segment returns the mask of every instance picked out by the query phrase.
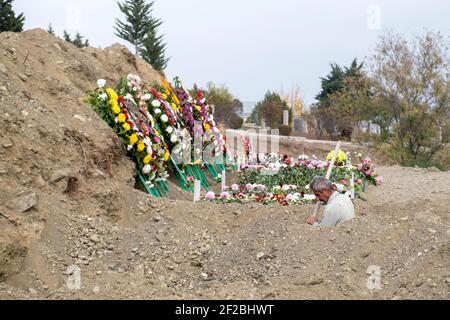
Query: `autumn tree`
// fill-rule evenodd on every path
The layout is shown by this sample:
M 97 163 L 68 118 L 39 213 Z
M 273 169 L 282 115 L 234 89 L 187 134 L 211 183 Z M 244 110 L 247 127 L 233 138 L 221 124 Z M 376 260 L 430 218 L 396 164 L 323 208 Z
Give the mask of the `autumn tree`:
M 450 118 L 450 64 L 448 40 L 439 33 L 429 32 L 409 40 L 400 35 L 393 32 L 386 32 L 379 40 L 375 51 L 370 61 L 370 72 L 376 104 L 383 115 L 384 126 L 392 133 L 388 142 L 391 146 L 392 156 L 401 163 L 407 165 L 426 165 L 436 153 L 443 149 L 449 141 L 447 135 L 442 133 L 448 129 Z

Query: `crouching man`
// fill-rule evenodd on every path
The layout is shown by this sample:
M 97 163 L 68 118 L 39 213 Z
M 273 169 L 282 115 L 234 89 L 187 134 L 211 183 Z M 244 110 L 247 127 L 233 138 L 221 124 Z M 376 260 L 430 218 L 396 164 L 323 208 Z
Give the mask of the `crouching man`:
M 322 177 L 315 177 L 311 183 L 310 188 L 314 193 L 319 202 L 320 201 L 326 204 L 322 220 L 318 222 L 317 217 L 311 216 L 307 219 L 307 223 L 315 227 L 333 227 L 345 221 L 352 220 L 355 216 L 355 211 L 354 206 L 351 200 L 348 196 L 335 191 L 334 185 L 328 180 Z

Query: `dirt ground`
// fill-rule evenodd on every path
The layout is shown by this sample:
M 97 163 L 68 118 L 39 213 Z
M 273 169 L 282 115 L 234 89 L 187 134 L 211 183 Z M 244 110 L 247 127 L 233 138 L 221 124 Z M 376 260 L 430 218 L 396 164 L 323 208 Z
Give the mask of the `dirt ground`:
M 112 81 L 129 72 L 139 72 L 145 79 L 156 80 L 158 76 L 149 65 L 135 59 L 124 47 L 116 46 L 103 50 L 76 48 L 40 30 L 34 30 L 19 34 L 1 33 L 0 38 L 0 117 L 2 121 L 0 134 L 0 299 L 450 299 L 450 293 L 450 173 L 433 170 L 381 166 L 377 168 L 385 180 L 380 187 L 370 187 L 356 203 L 357 219 L 331 229 L 315 229 L 304 223 L 313 206 L 275 206 L 199 203 L 191 203 L 189 195 L 172 185 L 170 199 L 155 199 L 135 189 L 132 164 L 121 151 L 114 133 L 80 99 L 102 78 Z M 374 266 L 381 268 L 381 290 L 368 289 L 368 269 Z M 80 268 L 81 290 L 70 290 L 68 268 L 75 265 Z M 305 147 L 297 146 L 294 152 Z

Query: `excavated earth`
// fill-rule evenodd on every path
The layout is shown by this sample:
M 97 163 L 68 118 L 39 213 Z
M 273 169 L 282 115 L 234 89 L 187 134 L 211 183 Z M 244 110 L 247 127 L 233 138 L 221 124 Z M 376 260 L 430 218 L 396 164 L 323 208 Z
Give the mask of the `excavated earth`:
M 21 33 L 0 33 L 0 40 L 0 258 L 0 299 L 450 299 L 450 202 L 449 173 L 436 170 L 381 166 L 376 169 L 385 177 L 380 187 L 370 187 L 356 203 L 357 219 L 331 229 L 314 229 L 304 223 L 313 206 L 264 206 L 256 204 L 234 204 L 192 203 L 190 196 L 171 184 L 171 195 L 166 199 L 155 199 L 135 188 L 133 165 L 122 150 L 113 132 L 82 100 L 96 85 L 96 80 L 104 77 L 111 85 L 128 73 L 138 73 L 148 81 L 158 81 L 160 76 L 147 63 L 135 58 L 124 46 L 116 45 L 104 50 L 89 48 L 79 49 L 38 29 Z M 81 286 L 79 290 L 70 285 L 73 277 L 68 270 L 75 265 L 80 269 Z M 368 285 L 373 268 L 380 270 L 380 289 Z M 309 143 L 307 149 L 315 151 Z

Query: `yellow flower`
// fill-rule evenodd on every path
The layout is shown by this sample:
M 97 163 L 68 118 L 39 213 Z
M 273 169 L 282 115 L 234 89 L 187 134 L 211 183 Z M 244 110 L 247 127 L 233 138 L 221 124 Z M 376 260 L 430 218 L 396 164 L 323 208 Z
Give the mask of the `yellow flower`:
M 336 164 L 344 164 L 344 163 L 347 159 L 346 153 L 341 150 L 340 150 L 337 155 L 336 158 Z M 334 155 L 334 151 L 332 151 L 328 154 L 327 159 L 329 161 L 331 161 Z
M 118 106 L 118 101 L 113 99 L 112 98 L 109 102 L 111 106 L 111 107 Z
M 138 152 L 142 152 L 145 148 L 145 145 L 142 141 L 138 143 L 137 148 Z
M 113 90 L 115 89 L 109 88 L 107 89 L 106 90 L 106 91 L 110 99 L 114 100 L 118 100 L 118 96 L 116 92 Z
M 114 106 L 113 105 L 112 110 L 114 114 L 118 114 L 122 111 L 121 110 L 119 106 Z
M 180 102 L 176 95 L 173 95 L 172 98 L 178 106 L 179 104 L 180 106 Z
M 166 90 L 166 92 L 169 91 L 169 93 L 171 89 L 170 85 L 164 77 L 162 80 L 162 84 L 163 86 Z
M 201 111 L 201 107 L 197 105 L 195 105 L 195 109 L 199 111 Z
M 156 136 L 160 137 L 161 134 L 160 134 L 159 130 L 155 129 L 154 128 L 155 134 Z
M 149 164 L 152 159 L 153 158 L 149 155 L 148 155 L 144 158 L 143 163 L 147 165 L 148 164 Z
M 206 131 L 210 131 L 210 129 L 211 129 L 209 124 L 205 124 L 204 127 L 204 128 Z
M 131 128 L 129 124 L 128 123 L 124 123 L 123 128 L 127 131 L 131 130 Z
M 166 149 L 166 151 L 164 157 L 164 161 L 167 162 L 170 158 L 170 154 L 169 150 Z
M 162 94 L 161 96 L 163 100 L 167 100 L 168 96 L 166 94 Z
M 119 122 L 124 123 L 126 120 L 126 118 L 125 114 L 121 113 L 118 115 L 118 118 Z
M 131 145 L 135 145 L 138 141 L 139 140 L 137 135 L 136 134 L 132 134 L 129 138 L 129 144 Z

